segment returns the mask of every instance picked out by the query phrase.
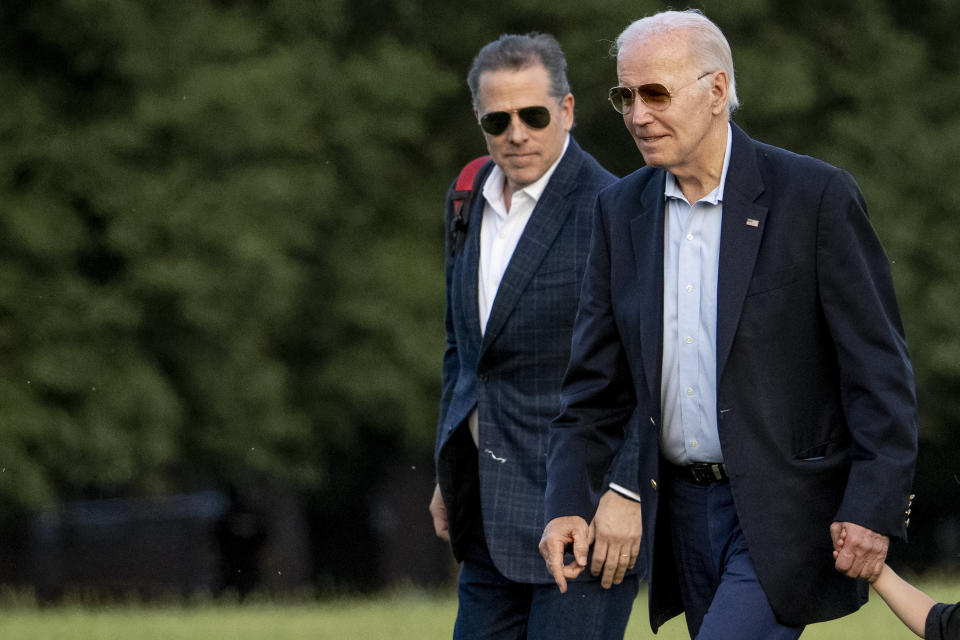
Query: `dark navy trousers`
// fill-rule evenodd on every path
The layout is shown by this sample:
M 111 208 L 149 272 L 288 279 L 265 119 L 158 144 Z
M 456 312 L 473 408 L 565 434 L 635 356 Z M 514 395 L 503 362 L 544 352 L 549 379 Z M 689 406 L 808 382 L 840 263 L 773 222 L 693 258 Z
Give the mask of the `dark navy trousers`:
M 689 635 L 697 640 L 794 640 L 800 637 L 804 627 L 787 627 L 778 622 L 755 573 L 737 515 L 729 482 L 723 481 L 704 486 L 679 478 L 671 478 L 668 484 L 672 542 L 678 570 Z
M 639 588 L 638 575 L 627 575 L 621 584 L 603 590 L 598 579 L 568 581 L 568 592 L 562 595 L 555 583 L 543 584 L 518 583 L 504 577 L 495 567 L 481 535 L 472 539 L 470 551 L 461 566 L 458 588 L 459 608 L 454 630 L 454 640 L 560 640 L 566 638 L 581 640 L 619 640 L 623 638 L 631 610 Z

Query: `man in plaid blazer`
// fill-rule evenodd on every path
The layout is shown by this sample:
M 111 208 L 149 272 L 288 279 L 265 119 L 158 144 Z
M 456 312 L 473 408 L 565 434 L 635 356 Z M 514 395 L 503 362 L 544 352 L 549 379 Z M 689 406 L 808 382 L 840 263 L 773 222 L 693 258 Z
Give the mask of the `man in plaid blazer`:
M 571 139 L 574 102 L 565 75 L 565 61 L 556 40 L 546 35 L 502 36 L 479 52 L 468 77 L 477 116 L 492 159 L 476 179 L 473 201 L 465 207 L 467 222 L 462 239 L 453 238 L 447 257 L 446 351 L 443 362 L 443 387 L 436 443 L 437 486 L 430 508 L 438 535 L 451 541 L 455 557 L 462 562 L 455 638 L 622 637 L 638 585 L 635 573 L 609 592 L 592 575 L 572 584 L 567 596 L 558 592 L 536 548 L 544 525 L 545 469 L 549 424 L 559 411 L 560 384 L 569 355 L 572 330 L 589 243 L 591 214 L 598 191 L 616 179 Z M 453 215 L 453 186 L 447 200 L 448 221 Z

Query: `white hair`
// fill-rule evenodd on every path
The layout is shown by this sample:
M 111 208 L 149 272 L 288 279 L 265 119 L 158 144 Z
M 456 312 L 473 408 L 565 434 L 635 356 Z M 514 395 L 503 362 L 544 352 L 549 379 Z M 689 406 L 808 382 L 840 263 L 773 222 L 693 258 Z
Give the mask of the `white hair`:
M 732 114 L 739 106 L 739 100 L 737 96 L 732 55 L 728 42 L 720 29 L 700 11 L 696 9 L 689 9 L 685 11 L 665 11 L 634 21 L 618 37 L 614 46 L 614 52 L 618 55 L 626 44 L 636 41 L 641 41 L 660 34 L 677 30 L 689 31 L 691 35 L 690 44 L 694 57 L 704 69 L 724 71 L 729 80 L 729 87 L 727 105 L 728 114 Z

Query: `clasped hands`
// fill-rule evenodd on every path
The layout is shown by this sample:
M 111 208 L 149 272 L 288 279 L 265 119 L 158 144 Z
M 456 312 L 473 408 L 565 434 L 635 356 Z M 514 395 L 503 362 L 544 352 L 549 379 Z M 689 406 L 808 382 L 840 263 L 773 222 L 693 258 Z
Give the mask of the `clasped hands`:
M 581 516 L 566 516 L 553 519 L 547 524 L 539 544 L 540 553 L 561 592 L 566 593 L 567 581 L 577 578 L 587 566 L 590 545 L 594 546 L 590 569 L 594 576 L 600 575 L 602 588 L 608 588 L 623 581 L 626 571 L 634 567 L 639 553 L 642 534 L 641 504 L 609 490 L 602 496 L 593 520 L 589 525 Z M 568 545 L 572 546 L 574 560 L 564 566 L 564 551 Z
M 884 565 L 889 547 L 889 538 L 862 526 L 848 522 L 835 522 L 831 524 L 830 531 L 834 549 L 833 554 L 836 570 L 849 577 L 863 579 L 873 582 L 879 577 Z

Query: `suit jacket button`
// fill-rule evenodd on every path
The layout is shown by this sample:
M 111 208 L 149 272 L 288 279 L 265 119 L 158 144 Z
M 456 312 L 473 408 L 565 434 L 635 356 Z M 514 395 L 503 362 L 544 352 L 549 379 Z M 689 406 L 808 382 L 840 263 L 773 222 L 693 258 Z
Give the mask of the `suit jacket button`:
M 651 479 L 650 482 L 652 489 L 656 491 L 658 487 L 658 485 L 655 479 Z
M 488 379 L 488 375 L 486 374 L 481 374 L 479 375 L 478 376 L 478 380 L 485 383 Z

